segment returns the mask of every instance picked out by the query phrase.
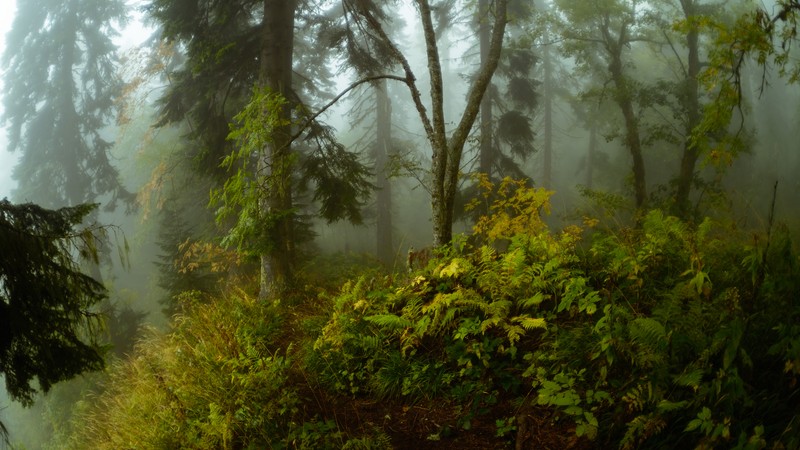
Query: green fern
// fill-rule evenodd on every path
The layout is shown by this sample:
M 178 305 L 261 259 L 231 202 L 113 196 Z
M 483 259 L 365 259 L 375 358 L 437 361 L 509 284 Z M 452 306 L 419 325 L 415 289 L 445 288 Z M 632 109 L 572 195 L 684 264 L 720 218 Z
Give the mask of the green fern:
M 391 331 L 413 327 L 413 322 L 407 318 L 393 314 L 379 314 L 364 317 L 364 320 L 371 322 L 383 328 Z

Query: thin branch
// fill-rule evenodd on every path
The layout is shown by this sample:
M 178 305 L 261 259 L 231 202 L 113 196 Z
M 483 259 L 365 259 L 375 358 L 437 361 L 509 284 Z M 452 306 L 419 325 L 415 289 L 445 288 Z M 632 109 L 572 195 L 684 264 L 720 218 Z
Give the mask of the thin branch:
M 682 72 L 683 70 L 684 77 L 688 77 L 688 71 L 683 62 L 674 45 L 664 29 L 661 29 L 663 35 L 676 58 L 676 59 L 680 65 Z
M 338 102 L 341 98 L 354 89 L 362 84 L 383 79 L 390 79 L 400 81 L 409 85 L 409 81 L 403 77 L 392 75 L 377 75 L 361 79 L 353 83 L 345 89 L 315 113 L 309 116 L 305 122 L 295 134 L 290 138 L 289 143 L 290 144 L 300 137 L 311 124 L 321 115 Z

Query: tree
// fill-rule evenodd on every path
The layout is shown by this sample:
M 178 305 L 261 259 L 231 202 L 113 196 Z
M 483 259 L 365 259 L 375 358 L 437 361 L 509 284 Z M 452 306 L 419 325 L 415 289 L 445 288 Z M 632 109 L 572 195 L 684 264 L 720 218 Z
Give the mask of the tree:
M 527 177 L 516 159 L 525 159 L 535 151 L 534 143 L 535 135 L 531 119 L 537 106 L 539 94 L 533 74 L 539 59 L 535 54 L 528 27 L 533 19 L 533 5 L 526 1 L 511 0 L 508 5 L 509 15 L 515 18 L 508 28 L 508 38 L 492 82 L 482 100 L 479 118 L 479 143 L 478 172 L 489 174 L 491 179 L 499 179 L 505 176 L 520 178 Z M 491 33 L 490 22 L 493 10 L 488 0 L 481 0 L 478 5 L 476 24 L 479 41 L 480 64 L 486 63 L 490 57 Z
M 267 197 L 259 209 L 273 218 L 271 251 L 261 255 L 261 281 L 260 294 L 263 298 L 270 290 L 268 283 L 273 283 L 278 290 L 291 283 L 293 261 L 295 250 L 295 240 L 293 222 L 292 149 L 293 101 L 286 101 L 279 104 L 276 119 L 273 124 L 263 157 L 259 159 L 258 172 L 266 171 L 271 180 Z M 260 64 L 259 85 L 287 100 L 295 98 L 292 83 L 295 15 L 296 11 L 296 0 L 264 0 L 264 15 L 262 27 L 262 50 Z
M 9 151 L 21 151 L 20 161 L 14 172 L 14 177 L 19 183 L 17 197 L 51 207 L 89 203 L 104 195 L 110 195 L 109 206 L 113 207 L 118 200 L 132 202 L 133 196 L 120 184 L 117 170 L 107 158 L 111 143 L 104 138 L 103 129 L 111 121 L 120 84 L 115 70 L 116 54 L 111 38 L 117 33 L 114 26 L 124 23 L 126 16 L 125 3 L 120 0 L 98 2 L 85 0 L 31 0 L 18 3 L 16 15 L 3 58 L 6 67 L 3 124 L 8 125 Z
M 292 285 L 294 260 L 299 236 L 300 215 L 295 197 L 302 188 L 314 185 L 313 201 L 320 205 L 319 214 L 329 220 L 347 219 L 360 221 L 358 206 L 367 192 L 366 171 L 334 138 L 330 128 L 310 118 L 300 87 L 309 88 L 308 83 L 294 83 L 295 46 L 299 40 L 294 30 L 313 27 L 312 15 L 303 10 L 305 3 L 294 1 L 260 0 L 240 0 L 224 2 L 153 0 L 146 10 L 162 27 L 161 39 L 170 44 L 181 44 L 186 50 L 186 62 L 172 73 L 174 81 L 162 98 L 163 117 L 159 125 L 188 120 L 192 129 L 189 137 L 200 143 L 203 149 L 199 159 L 204 170 L 217 174 L 224 186 L 217 198 L 226 203 L 223 209 L 238 216 L 236 223 L 244 226 L 232 230 L 234 242 L 245 243 L 253 236 L 259 237 L 259 242 L 253 242 L 261 263 L 261 298 Z M 325 72 L 313 56 L 304 69 L 317 75 Z M 308 76 L 315 86 L 323 83 L 322 77 Z M 301 133 L 294 135 L 294 129 L 302 120 Z M 247 164 L 249 173 L 240 171 Z
M 46 393 L 54 383 L 66 380 L 88 370 L 99 370 L 104 362 L 102 349 L 95 339 L 96 314 L 90 309 L 106 297 L 105 287 L 91 277 L 81 272 L 74 258 L 78 255 L 97 261 L 97 240 L 103 232 L 98 228 L 76 231 L 76 227 L 97 205 L 82 205 L 54 210 L 45 209 L 33 204 L 14 205 L 4 199 L 0 203 L 0 246 L 3 256 L 0 260 L 0 373 L 5 376 L 6 388 L 12 398 L 30 406 L 37 388 Z
M 640 120 L 636 110 L 636 86 L 626 69 L 628 63 L 627 56 L 631 44 L 647 39 L 640 27 L 642 11 L 638 1 L 613 1 L 596 3 L 573 2 L 562 0 L 554 2 L 565 18 L 569 25 L 562 27 L 564 38 L 571 40 L 567 48 L 585 64 L 594 64 L 598 49 L 605 60 L 608 76 L 613 86 L 613 99 L 622 114 L 625 127 L 624 143 L 631 155 L 635 205 L 637 209 L 643 208 L 647 200 L 647 190 Z
M 376 203 L 376 246 L 378 259 L 386 264 L 391 264 L 395 258 L 392 234 L 392 194 L 390 178 L 390 159 L 394 153 L 392 141 L 392 106 L 387 89 L 386 80 L 376 82 L 375 92 L 376 96 L 376 126 L 375 147 Z
M 363 30 L 367 30 L 366 37 L 376 42 L 379 48 L 385 50 L 388 57 L 397 65 L 402 66 L 403 76 L 386 76 L 403 82 L 408 87 L 432 150 L 431 177 L 431 197 L 434 246 L 443 246 L 451 241 L 455 198 L 457 191 L 464 146 L 480 109 L 481 102 L 499 62 L 507 21 L 507 0 L 495 0 L 493 12 L 494 17 L 488 56 L 478 71 L 468 92 L 466 105 L 455 129 L 448 135 L 445 124 L 443 75 L 439 53 L 437 28 L 434 24 L 432 8 L 428 0 L 416 0 L 416 4 L 426 47 L 426 53 L 431 86 L 430 93 L 430 116 L 421 95 L 416 77 L 406 57 L 394 43 L 384 29 L 380 12 L 371 2 L 344 1 L 348 13 Z

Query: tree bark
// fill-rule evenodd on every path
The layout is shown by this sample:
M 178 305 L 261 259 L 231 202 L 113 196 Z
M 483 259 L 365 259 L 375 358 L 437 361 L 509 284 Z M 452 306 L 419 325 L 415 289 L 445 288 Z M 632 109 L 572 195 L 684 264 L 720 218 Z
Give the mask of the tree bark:
M 442 75 L 438 62 L 432 60 L 439 58 L 438 54 L 428 0 L 418 0 L 422 19 L 431 76 L 431 81 L 433 108 L 433 136 L 429 136 L 432 146 L 433 154 L 432 173 L 433 177 L 432 196 L 432 213 L 434 240 L 433 245 L 437 247 L 448 244 L 452 238 L 453 209 L 464 145 L 478 114 L 483 97 L 499 62 L 503 39 L 507 22 L 507 0 L 498 0 L 495 4 L 495 18 L 488 57 L 481 67 L 475 80 L 468 93 L 467 103 L 458 125 L 449 140 L 445 134 L 441 104 L 442 100 L 441 81 Z
M 552 132 L 552 120 L 553 88 L 552 69 L 552 58 L 549 45 L 549 33 L 546 26 L 543 36 L 543 40 L 547 43 L 544 47 L 543 54 L 544 88 L 543 98 L 544 132 L 543 165 L 543 171 L 542 186 L 548 189 L 552 189 L 552 155 L 553 151 Z
M 685 91 L 686 127 L 686 138 L 682 156 L 675 200 L 675 206 L 677 215 L 685 219 L 689 216 L 691 207 L 689 199 L 693 182 L 695 177 L 695 168 L 699 155 L 698 149 L 692 142 L 691 136 L 701 119 L 699 100 L 698 77 L 700 70 L 699 48 L 698 43 L 699 34 L 696 25 L 692 23 L 695 17 L 695 0 L 681 0 L 681 4 L 685 17 L 690 24 L 690 28 L 686 36 L 686 44 L 688 52 L 688 59 L 686 68 Z
M 291 170 L 292 105 L 286 102 L 280 112 L 280 125 L 275 128 L 271 143 L 266 150 L 265 155 L 266 160 L 260 162 L 260 169 L 268 173 L 269 184 L 264 206 L 266 210 L 263 216 L 269 218 L 267 226 L 271 227 L 271 247 L 268 253 L 261 256 L 260 298 L 265 298 L 285 290 L 292 282 L 292 267 L 294 255 L 293 209 Z M 260 77 L 260 82 L 274 93 L 278 93 L 286 99 L 292 99 L 292 78 L 294 31 L 296 0 L 264 0 L 264 12 Z
M 628 148 L 632 158 L 634 191 L 635 195 L 635 205 L 637 209 L 643 209 L 647 200 L 646 178 L 639 127 L 639 122 L 634 110 L 633 101 L 627 80 L 623 71 L 622 50 L 627 41 L 627 22 L 622 25 L 619 36 L 615 39 L 611 36 L 608 26 L 608 20 L 601 29 L 605 41 L 605 45 L 609 58 L 609 69 L 616 91 L 614 98 L 623 115 L 626 130 L 625 143 Z
M 432 150 L 431 179 L 431 197 L 434 246 L 438 247 L 450 243 L 452 236 L 453 209 L 463 148 L 470 131 L 475 122 L 485 92 L 498 65 L 507 21 L 507 0 L 495 0 L 494 21 L 487 60 L 482 65 L 467 95 L 467 104 L 456 128 L 449 139 L 446 133 L 444 115 L 444 94 L 440 59 L 429 0 L 416 0 L 423 29 L 431 88 L 431 116 L 430 118 L 416 83 L 416 78 L 406 58 L 384 31 L 377 17 L 365 10 L 358 11 L 365 24 L 383 43 L 394 59 L 402 66 L 405 76 L 404 82 L 408 87 Z
M 593 187 L 593 182 L 594 166 L 596 158 L 597 146 L 597 134 L 598 128 L 596 116 L 591 119 L 590 125 L 588 146 L 587 153 L 587 160 L 586 187 L 591 190 Z
M 479 172 L 484 173 L 491 177 L 493 162 L 493 154 L 494 150 L 493 146 L 492 125 L 493 119 L 492 100 L 490 95 L 484 95 L 480 108 L 480 120 Z M 480 55 L 480 63 L 483 64 L 488 60 L 491 41 L 491 31 L 489 25 L 489 0 L 479 0 L 478 5 L 477 17 L 478 23 Z
M 394 252 L 392 230 L 392 197 L 391 184 L 389 178 L 389 157 L 392 152 L 391 131 L 391 102 L 388 95 L 386 79 L 376 82 L 377 122 L 376 133 L 376 184 L 377 188 L 376 201 L 377 217 L 376 221 L 377 247 L 377 258 L 389 267 L 394 263 Z

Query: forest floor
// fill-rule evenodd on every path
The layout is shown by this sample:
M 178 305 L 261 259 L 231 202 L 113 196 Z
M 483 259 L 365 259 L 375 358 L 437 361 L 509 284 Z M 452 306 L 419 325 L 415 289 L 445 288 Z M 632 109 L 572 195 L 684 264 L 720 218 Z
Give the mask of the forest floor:
M 581 450 L 594 448 L 589 441 L 576 437 L 574 425 L 566 421 L 559 423 L 553 420 L 552 411 L 537 408 L 516 416 L 517 426 L 506 436 L 496 436 L 496 418 L 507 417 L 509 413 L 509 403 L 499 405 L 494 409 L 473 419 L 468 430 L 460 429 L 456 426 L 458 415 L 454 405 L 440 401 L 421 401 L 412 405 L 390 401 L 380 401 L 339 396 L 334 397 L 327 393 L 306 391 L 307 395 L 312 395 L 320 410 L 320 415 L 334 420 L 338 428 L 350 435 L 367 435 L 379 430 L 391 437 L 392 448 L 402 450 L 440 449 L 444 448 L 485 450 L 514 448 L 519 449 L 562 450 L 570 449 Z

